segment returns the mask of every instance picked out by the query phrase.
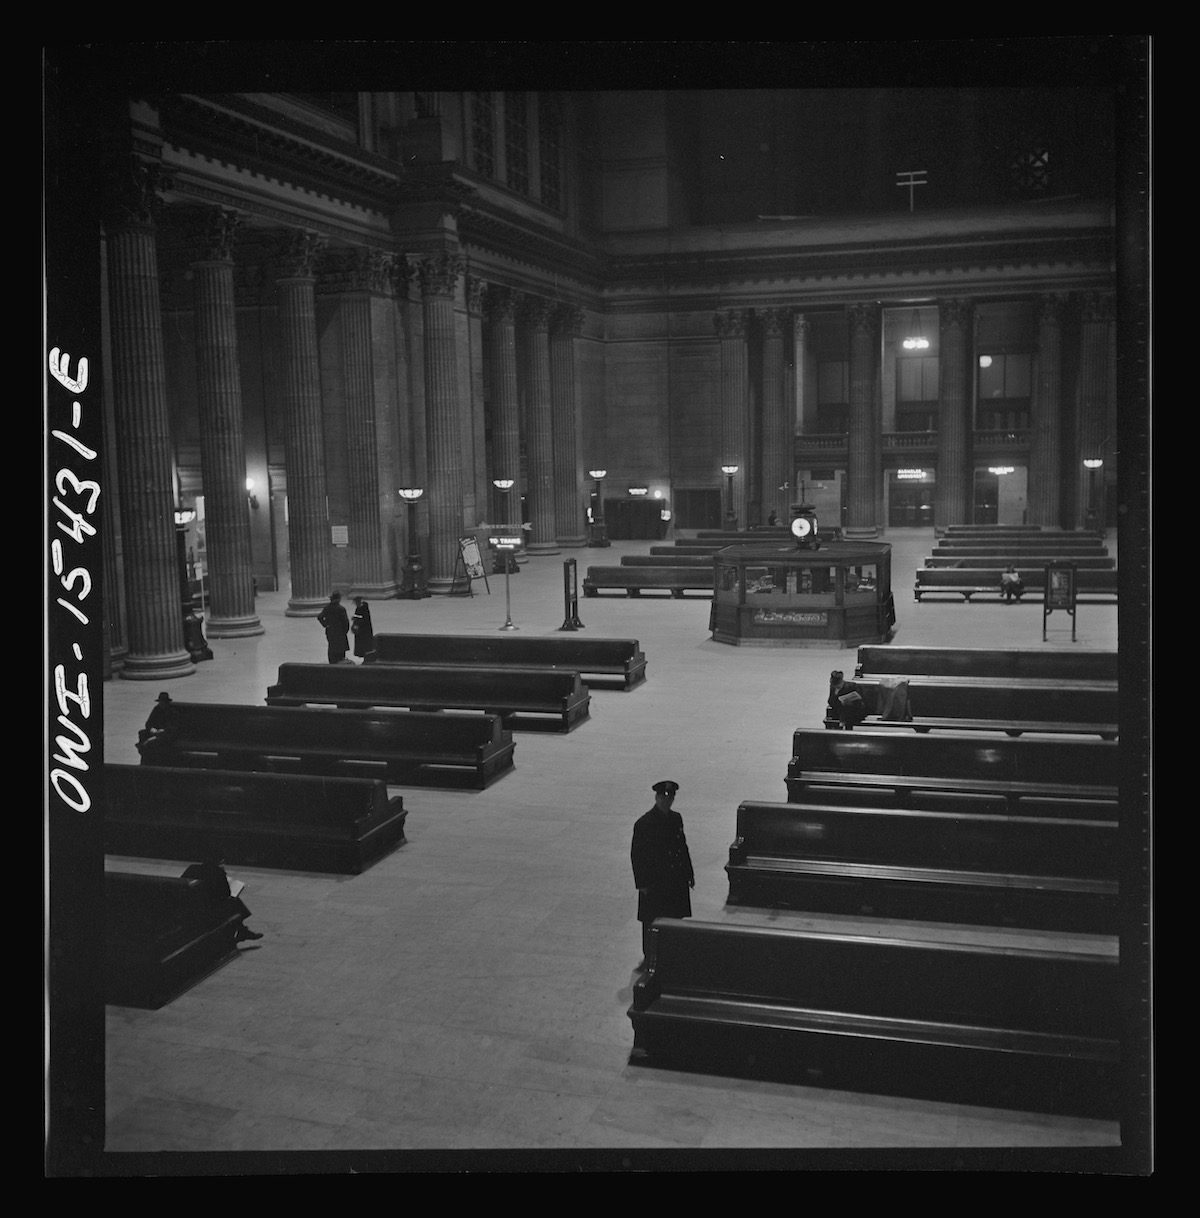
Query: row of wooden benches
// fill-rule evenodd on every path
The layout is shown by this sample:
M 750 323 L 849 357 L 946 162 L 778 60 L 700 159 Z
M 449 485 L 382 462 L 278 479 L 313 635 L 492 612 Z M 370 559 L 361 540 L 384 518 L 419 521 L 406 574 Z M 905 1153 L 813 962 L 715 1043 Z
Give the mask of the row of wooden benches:
M 1112 1119 L 1119 1110 L 1121 1050 L 1116 952 L 1085 953 L 788 930 L 773 926 L 660 919 L 652 925 L 645 973 L 636 985 L 631 1008 L 635 1063 L 998 1107 L 1067 1112 Z M 730 906 L 1111 934 L 1119 927 L 1117 745 L 1108 742 L 944 736 L 939 740 L 877 732 L 839 734 L 799 729 L 793 735 L 787 803 L 743 802 L 727 866 Z M 975 657 L 983 668 L 1020 669 L 1020 657 L 1004 663 L 994 654 Z M 888 648 L 861 649 L 860 665 Z

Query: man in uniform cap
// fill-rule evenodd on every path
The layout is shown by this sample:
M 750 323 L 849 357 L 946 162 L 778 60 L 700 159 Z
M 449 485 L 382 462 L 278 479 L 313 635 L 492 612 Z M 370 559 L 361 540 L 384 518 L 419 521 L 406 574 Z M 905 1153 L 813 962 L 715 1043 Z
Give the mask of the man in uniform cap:
M 673 802 L 680 785 L 671 779 L 654 783 L 655 805 L 635 822 L 631 850 L 631 859 L 635 883 L 639 894 L 637 916 L 643 927 L 643 958 L 648 952 L 650 923 L 657 917 L 683 918 L 692 916 L 689 889 L 694 887 L 694 874 L 680 813 L 673 810 Z

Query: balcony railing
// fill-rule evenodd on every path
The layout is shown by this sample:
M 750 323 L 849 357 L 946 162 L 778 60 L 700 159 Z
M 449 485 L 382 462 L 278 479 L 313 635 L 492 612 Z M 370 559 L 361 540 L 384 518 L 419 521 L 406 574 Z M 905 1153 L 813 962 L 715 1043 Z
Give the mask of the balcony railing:
M 973 447 L 976 452 L 1004 452 L 1027 453 L 1031 442 L 1028 428 L 1007 428 L 973 431 Z M 936 430 L 925 431 L 899 431 L 882 433 L 883 453 L 937 452 L 938 434 Z M 821 455 L 844 454 L 848 452 L 849 440 L 847 433 L 822 433 L 797 435 L 795 446 L 798 455 Z

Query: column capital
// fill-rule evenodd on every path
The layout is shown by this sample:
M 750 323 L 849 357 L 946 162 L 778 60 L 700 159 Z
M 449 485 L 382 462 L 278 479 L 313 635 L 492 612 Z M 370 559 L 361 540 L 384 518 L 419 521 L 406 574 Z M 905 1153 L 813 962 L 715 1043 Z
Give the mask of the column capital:
M 581 305 L 569 302 L 557 305 L 553 308 L 550 321 L 552 331 L 556 334 L 566 337 L 577 337 L 582 331 L 584 316 L 584 310 Z
M 487 288 L 485 303 L 487 317 L 493 324 L 500 323 L 512 324 L 515 320 L 518 302 L 517 298 L 518 294 L 510 288 L 489 284 Z
M 716 312 L 713 317 L 714 325 L 717 335 L 722 339 L 745 338 L 747 333 L 748 323 L 748 309 L 730 309 Z
M 973 303 L 970 299 L 960 298 L 938 299 L 939 321 L 939 326 L 942 331 L 954 328 L 965 330 L 971 326 L 974 315 Z
M 465 272 L 465 259 L 459 254 L 448 251 L 444 251 L 433 254 L 409 256 L 410 264 L 414 267 L 423 297 L 427 299 L 441 297 L 453 298 L 456 293 L 459 279 Z
M 1037 316 L 1039 324 L 1060 325 L 1068 298 L 1066 293 L 1044 293 L 1039 296 L 1037 302 Z
M 189 248 L 190 260 L 193 264 L 205 262 L 232 262 L 237 233 L 243 222 L 243 214 L 234 209 L 220 206 L 195 207 L 180 213 L 180 219 Z
M 881 306 L 876 302 L 860 302 L 847 306 L 847 315 L 852 333 L 872 333 L 878 328 L 881 318 Z
M 535 329 L 548 330 L 554 307 L 553 302 L 543 297 L 527 293 L 522 293 L 518 305 L 520 319 L 527 325 Z
M 762 311 L 762 321 L 765 336 L 775 338 L 782 338 L 789 318 L 789 310 L 782 308 L 770 308 Z
M 106 170 L 102 193 L 102 207 L 106 225 L 116 230 L 142 229 L 149 230 L 154 228 L 163 208 L 162 193 L 172 185 L 174 175 L 159 162 L 148 161 L 134 155 L 126 155 Z
M 386 251 L 362 247 L 329 251 L 322 260 L 320 286 L 323 293 L 365 292 L 386 295 L 393 291 L 393 273 L 394 255 Z
M 803 314 L 795 311 L 792 316 L 793 333 L 795 337 L 799 339 L 806 336 L 809 328 L 809 323 L 807 317 Z
M 489 292 L 489 285 L 486 280 L 476 275 L 468 274 L 465 279 L 466 299 L 468 312 L 474 315 L 482 315 Z
M 279 240 L 276 252 L 276 259 L 278 264 L 277 279 L 315 279 L 315 262 L 327 244 L 323 236 L 310 230 L 286 230 Z
M 1079 298 L 1080 312 L 1080 320 L 1085 323 L 1105 323 L 1113 321 L 1115 317 L 1115 299 L 1113 293 L 1105 291 L 1089 291 L 1080 294 Z

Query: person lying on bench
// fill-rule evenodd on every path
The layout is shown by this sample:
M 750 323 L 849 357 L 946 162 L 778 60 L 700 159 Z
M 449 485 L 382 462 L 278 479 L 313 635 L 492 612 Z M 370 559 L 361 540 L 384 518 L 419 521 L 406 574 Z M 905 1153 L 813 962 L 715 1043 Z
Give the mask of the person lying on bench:
M 245 886 L 241 881 L 230 881 L 219 857 L 212 857 L 201 862 L 189 865 L 182 874 L 182 878 L 200 881 L 207 895 L 215 902 L 226 902 L 232 899 L 242 916 L 235 935 L 235 941 L 256 940 L 264 937 L 262 933 L 250 930 L 243 922 L 252 914 L 238 896 Z
M 1009 603 L 1020 598 L 1024 590 L 1022 578 L 1011 564 L 1001 573 L 1000 582 L 1004 602 Z

